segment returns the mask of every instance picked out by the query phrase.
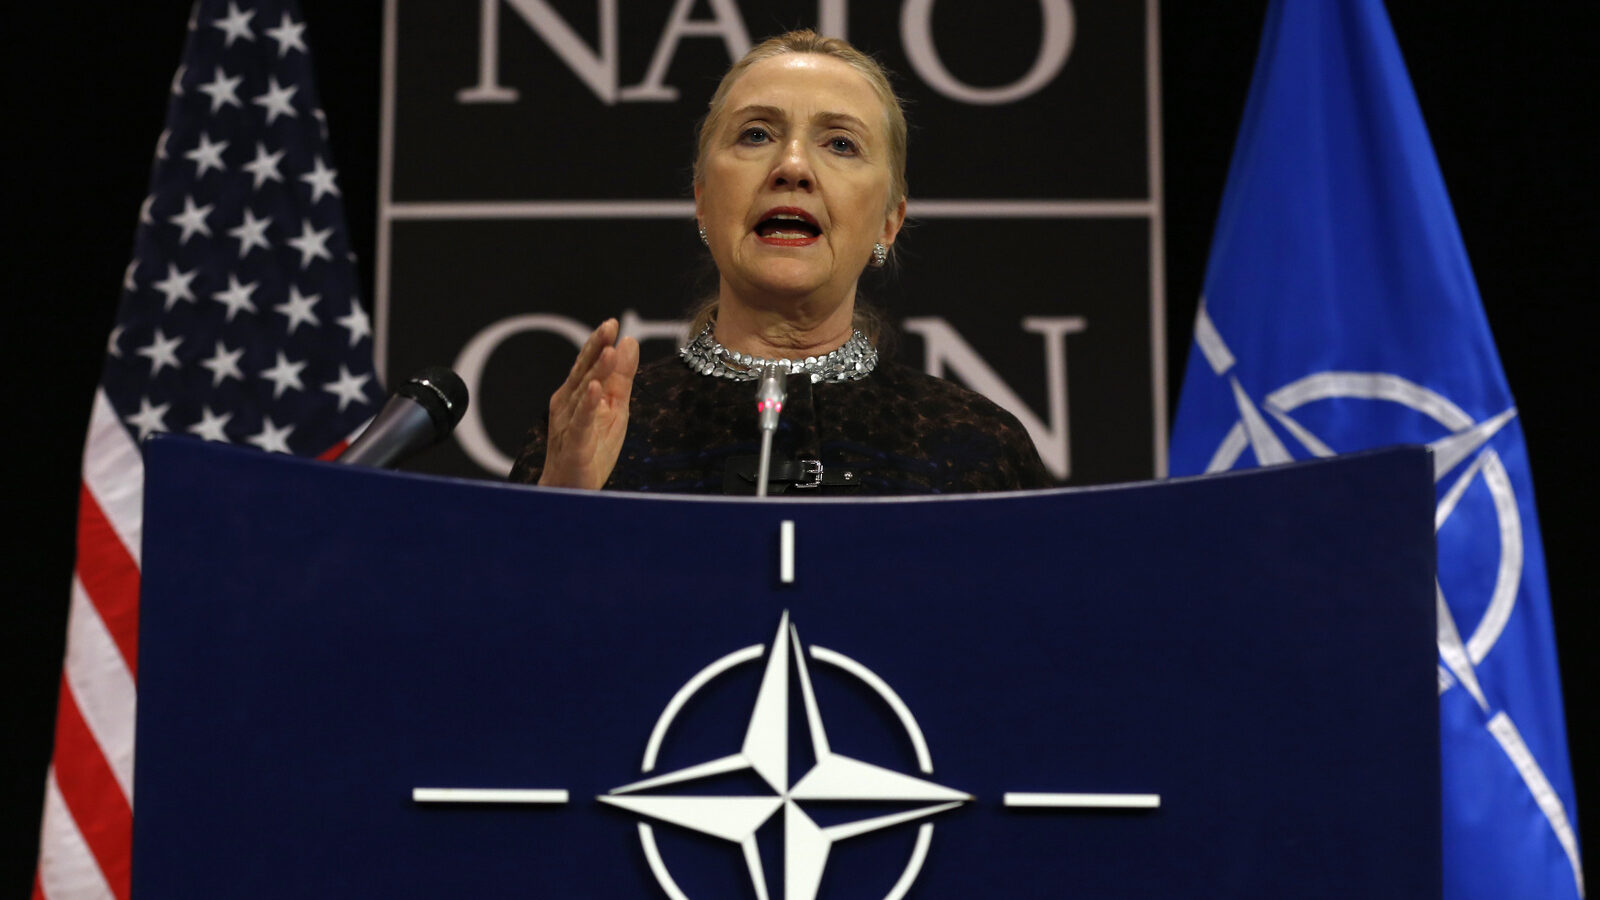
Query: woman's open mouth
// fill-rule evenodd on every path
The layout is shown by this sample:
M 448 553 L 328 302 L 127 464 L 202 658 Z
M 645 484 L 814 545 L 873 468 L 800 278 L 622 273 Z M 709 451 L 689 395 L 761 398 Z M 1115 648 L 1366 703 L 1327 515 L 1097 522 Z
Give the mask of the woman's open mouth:
M 802 210 L 791 208 L 779 208 L 768 211 L 765 216 L 755 227 L 754 231 L 763 243 L 780 246 L 800 246 L 812 244 L 820 237 L 822 230 L 814 217 Z

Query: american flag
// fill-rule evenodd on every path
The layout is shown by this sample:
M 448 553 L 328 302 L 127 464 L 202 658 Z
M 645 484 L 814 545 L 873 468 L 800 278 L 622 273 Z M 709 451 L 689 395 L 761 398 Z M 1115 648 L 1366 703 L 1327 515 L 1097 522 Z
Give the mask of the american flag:
M 370 320 L 357 300 L 355 270 L 344 225 L 341 196 L 313 81 L 304 23 L 293 0 L 199 0 L 190 18 L 184 58 L 173 79 L 167 120 L 156 147 L 149 194 L 139 210 L 134 253 L 125 273 L 116 325 L 109 336 L 102 379 L 94 399 L 83 464 L 76 562 L 52 764 L 47 779 L 34 898 L 128 898 L 130 881 L 142 482 L 141 439 L 155 432 L 169 432 L 296 454 L 335 454 L 381 398 L 373 368 Z

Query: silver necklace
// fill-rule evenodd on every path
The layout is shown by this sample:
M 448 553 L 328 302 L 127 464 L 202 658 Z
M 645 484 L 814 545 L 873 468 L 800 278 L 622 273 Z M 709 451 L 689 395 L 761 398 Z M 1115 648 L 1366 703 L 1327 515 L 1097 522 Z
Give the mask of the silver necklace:
M 813 356 L 800 360 L 763 358 L 735 352 L 720 344 L 712 335 L 712 325 L 708 324 L 700 334 L 679 350 L 679 355 L 690 368 L 704 375 L 725 378 L 735 381 L 752 381 L 759 378 L 761 370 L 770 366 L 778 366 L 788 371 L 790 375 L 808 374 L 812 383 L 854 381 L 863 379 L 875 369 L 879 357 L 876 349 L 858 330 L 842 345 L 824 356 Z

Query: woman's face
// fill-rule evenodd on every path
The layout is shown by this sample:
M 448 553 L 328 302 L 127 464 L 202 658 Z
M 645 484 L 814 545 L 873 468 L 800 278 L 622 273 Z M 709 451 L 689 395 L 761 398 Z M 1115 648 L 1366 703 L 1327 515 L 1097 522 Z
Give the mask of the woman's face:
M 905 216 L 905 201 L 889 206 L 890 175 L 883 108 L 869 82 L 842 60 L 814 54 L 786 54 L 753 64 L 731 87 L 708 149 L 701 182 L 695 188 L 697 212 L 725 287 L 744 300 L 814 298 L 834 305 L 852 296 L 856 280 L 868 262 L 875 242 L 891 245 Z

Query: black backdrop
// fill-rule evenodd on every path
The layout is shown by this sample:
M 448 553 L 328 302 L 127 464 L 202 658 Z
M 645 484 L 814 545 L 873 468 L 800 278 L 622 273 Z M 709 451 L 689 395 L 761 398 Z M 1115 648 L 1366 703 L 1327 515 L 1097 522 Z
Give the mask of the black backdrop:
M 7 62 L 6 208 L 15 234 L 4 242 L 6 348 L 14 354 L 9 370 L 6 509 L 17 530 L 5 541 L 6 583 L 0 639 L 4 703 L 0 799 L 0 896 L 24 896 L 31 879 L 65 624 L 81 449 L 90 402 L 164 111 L 169 78 L 180 57 L 186 2 L 34 5 L 10 11 Z M 1600 289 L 1594 148 L 1600 131 L 1592 85 L 1596 84 L 1596 32 L 1577 21 L 1577 5 L 1411 0 L 1390 10 L 1443 169 L 1528 438 L 1550 573 L 1582 827 L 1595 821 L 1599 742 L 1581 732 L 1595 725 L 1597 667 L 1584 644 L 1598 623 L 1583 560 L 1596 497 L 1586 451 L 1595 434 L 1579 404 L 1596 379 L 1584 372 L 1592 335 L 1582 324 Z M 1212 224 L 1251 70 L 1265 0 L 1169 4 L 1161 11 L 1170 395 L 1175 401 Z M 377 175 L 380 0 L 302 0 L 353 237 L 370 285 Z
M 642 363 L 672 355 L 685 317 L 707 291 L 689 273 L 712 268 L 694 237 L 689 173 L 694 122 L 746 36 L 815 22 L 817 6 L 778 0 L 724 2 L 717 23 L 732 35 L 676 41 L 671 3 L 617 3 L 602 29 L 588 0 L 551 4 L 583 37 L 574 45 L 536 31 L 526 7 L 497 1 L 489 18 L 474 5 L 395 0 L 390 185 L 380 185 L 376 303 L 381 370 L 399 378 L 437 361 L 452 362 L 473 399 L 451 442 L 415 463 L 423 472 L 501 478 L 590 327 L 613 314 L 640 338 Z M 1156 385 L 1159 315 L 1153 138 L 1147 124 L 1157 95 L 1148 67 L 1154 0 L 1050 0 L 1072 26 L 1044 28 L 1039 0 L 975 4 L 856 3 L 848 5 L 847 33 L 900 74 L 897 86 L 911 114 L 909 226 L 895 243 L 895 269 L 864 274 L 859 295 L 904 329 L 890 354 L 904 364 L 955 378 L 1018 414 L 1054 476 L 1078 484 L 1136 480 L 1154 475 L 1166 409 Z M 977 104 L 930 62 L 969 85 L 1009 85 L 1001 102 Z M 606 63 L 586 70 L 561 56 L 590 54 L 590 41 L 607 46 Z M 1042 83 L 1017 82 L 1036 60 L 1044 63 Z M 1030 216 L 1014 218 L 996 207 L 1033 204 Z M 517 98 L 483 103 L 491 84 Z

